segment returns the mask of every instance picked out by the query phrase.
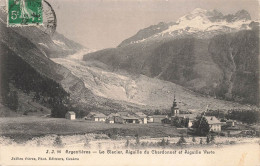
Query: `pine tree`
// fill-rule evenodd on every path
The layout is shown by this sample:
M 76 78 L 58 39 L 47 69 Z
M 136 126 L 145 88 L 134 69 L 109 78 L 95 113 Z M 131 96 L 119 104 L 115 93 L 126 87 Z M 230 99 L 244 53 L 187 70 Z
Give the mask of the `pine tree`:
M 178 145 L 182 145 L 182 144 L 186 143 L 186 141 L 183 135 L 182 135 L 177 143 Z
M 139 145 L 140 143 L 140 139 L 138 134 L 136 137 L 136 145 Z
M 167 138 L 166 145 L 169 145 L 170 143 L 170 142 Z
M 192 142 L 196 142 L 196 140 L 194 136 L 193 135 Z
M 215 141 L 215 139 L 214 135 L 211 135 L 210 141 L 213 142 Z
M 196 128 L 196 134 L 198 135 L 205 136 L 209 133 L 210 129 L 209 125 L 205 117 L 199 117 L 199 119 L 198 117 L 194 123 L 193 127 Z
M 129 139 L 127 139 L 125 146 L 125 147 L 129 147 Z
M 200 140 L 200 144 L 203 144 L 203 141 L 201 137 Z
M 208 145 L 210 142 L 210 135 L 207 135 L 206 141 Z

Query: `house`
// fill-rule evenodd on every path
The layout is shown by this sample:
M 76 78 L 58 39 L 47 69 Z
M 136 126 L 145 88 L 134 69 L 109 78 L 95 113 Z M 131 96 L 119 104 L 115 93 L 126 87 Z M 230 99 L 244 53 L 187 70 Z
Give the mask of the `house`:
M 169 117 L 167 116 L 169 115 L 154 115 L 152 116 L 153 120 L 153 123 L 162 123 L 162 120 Z
M 148 124 L 149 123 L 153 123 L 153 116 L 148 116 L 147 119 Z
M 221 125 L 222 123 L 214 116 L 205 116 L 205 118 L 207 121 L 209 125 L 210 129 L 210 131 L 216 132 L 220 132 L 221 130 Z
M 114 117 L 109 117 L 106 119 L 106 123 L 115 123 Z
M 87 119 L 90 119 L 92 121 L 101 122 L 105 122 L 107 118 L 107 116 L 102 113 L 96 112 L 97 113 L 93 112 L 90 112 L 87 117 Z
M 86 116 L 83 118 L 86 120 L 91 120 L 91 117 L 98 112 L 91 112 Z
M 186 127 L 191 128 L 195 120 L 197 115 L 195 114 L 178 114 L 177 116 L 180 118 L 187 119 L 188 121 L 188 123 Z
M 123 116 L 125 115 L 119 115 L 121 116 L 116 116 L 114 120 L 115 123 L 127 124 L 130 123 L 139 123 L 139 118 L 136 117 L 132 115 Z
M 231 127 L 235 127 L 236 123 L 236 121 L 234 120 L 227 120 L 226 123 L 227 126 Z
M 117 112 L 118 115 L 122 116 L 126 116 L 130 115 L 129 112 L 123 111 L 121 112 Z
M 120 116 L 120 114 L 116 113 L 112 113 L 108 115 L 107 118 L 113 117 L 113 118 L 117 116 Z
M 75 120 L 76 118 L 76 116 L 75 112 L 71 111 L 69 111 L 65 114 L 65 118 L 71 120 Z
M 138 118 L 139 116 L 140 121 L 138 122 L 141 124 L 147 124 L 147 115 L 142 112 L 136 112 L 135 114 Z

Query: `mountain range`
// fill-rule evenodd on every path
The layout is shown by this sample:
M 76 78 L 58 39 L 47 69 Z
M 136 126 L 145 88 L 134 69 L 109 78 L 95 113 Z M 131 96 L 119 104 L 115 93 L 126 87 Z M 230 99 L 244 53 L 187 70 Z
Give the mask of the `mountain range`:
M 244 10 L 240 11 L 233 15 L 224 16 L 220 12 L 197 9 L 173 23 L 160 23 L 141 30 L 134 36 L 125 40 L 116 48 L 95 51 L 88 49 L 56 32 L 52 35 L 45 34 L 40 28 L 31 26 L 27 27 L 6 27 L 6 11 L 1 7 L 0 14 L 1 89 L 0 106 L 3 111 L 3 105 L 8 106 L 8 99 L 12 96 L 17 96 L 19 105 L 14 111 L 22 113 L 26 110 L 45 108 L 42 110 L 53 109 L 53 103 L 62 103 L 66 100 L 70 100 L 72 105 L 83 111 L 90 111 L 113 112 L 123 110 L 131 111 L 142 110 L 166 110 L 170 109 L 174 95 L 176 95 L 181 109 L 204 110 L 208 106 L 213 109 L 251 108 L 249 104 L 258 105 L 258 89 L 257 85 L 258 75 L 258 50 L 259 38 L 257 34 L 259 23 L 250 20 L 250 15 Z M 198 26 L 192 27 L 189 22 L 203 23 L 202 18 L 210 28 L 202 29 Z M 0 110 L 0 116 L 6 116 L 4 112 Z M 220 25 L 218 30 L 213 24 Z M 183 25 L 188 24 L 189 28 Z
M 125 40 L 116 48 L 106 49 L 84 55 L 84 61 L 99 61 L 109 66 L 109 69 L 114 72 L 123 70 L 129 73 L 140 74 L 147 76 L 151 78 L 156 78 L 178 84 L 193 91 L 198 93 L 212 96 L 219 99 L 251 104 L 255 105 L 259 104 L 259 89 L 258 85 L 259 75 L 259 63 L 258 59 L 259 53 L 259 22 L 251 20 L 250 14 L 244 10 L 239 11 L 234 14 L 224 15 L 220 12 L 216 10 L 211 10 L 195 9 L 194 11 L 180 18 L 176 22 L 166 23 L 161 23 L 142 29 L 135 35 Z

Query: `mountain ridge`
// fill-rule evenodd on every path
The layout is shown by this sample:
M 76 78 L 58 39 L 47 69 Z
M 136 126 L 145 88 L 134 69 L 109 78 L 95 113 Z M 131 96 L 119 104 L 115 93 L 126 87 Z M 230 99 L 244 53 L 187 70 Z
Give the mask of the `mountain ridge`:
M 110 70 L 115 72 L 121 70 L 135 74 L 142 74 L 146 76 L 172 82 L 185 87 L 193 91 L 219 98 L 219 99 L 236 101 L 238 102 L 259 105 L 259 89 L 258 85 L 259 73 L 258 67 L 259 43 L 259 23 L 254 21 L 250 20 L 250 15 L 244 10 L 239 11 L 232 16 L 230 23 L 225 22 L 229 27 L 222 26 L 219 28 L 208 31 L 208 25 L 220 26 L 225 18 L 231 18 L 228 14 L 225 16 L 215 10 L 212 10 L 210 16 L 217 16 L 223 19 L 213 23 L 208 19 L 207 10 L 203 10 L 197 9 L 192 14 L 181 17 L 179 22 L 169 25 L 162 23 L 140 30 L 137 34 L 125 40 L 117 47 L 102 50 L 85 55 L 83 59 L 86 61 L 99 61 L 107 65 Z M 189 33 L 187 27 L 195 26 L 201 29 L 195 33 Z M 197 25 L 192 25 L 189 19 L 193 20 L 196 19 Z M 200 19 L 205 16 L 207 19 Z M 206 24 L 202 22 L 206 20 Z M 231 27 L 238 27 L 233 29 Z
M 150 26 L 139 31 L 133 36 L 121 42 L 118 47 L 124 46 L 125 45 L 143 42 L 148 42 L 151 40 L 165 40 L 168 38 L 180 38 L 188 35 L 197 37 L 198 38 L 209 38 L 214 36 L 218 34 L 225 33 L 236 32 L 240 30 L 246 30 L 251 29 L 249 25 L 252 22 L 250 14 L 245 10 L 239 10 L 234 14 L 230 14 L 224 15 L 220 12 L 215 9 L 213 10 L 207 10 L 196 8 L 190 13 L 179 18 L 176 22 L 172 22 L 168 23 L 160 22 L 159 24 Z

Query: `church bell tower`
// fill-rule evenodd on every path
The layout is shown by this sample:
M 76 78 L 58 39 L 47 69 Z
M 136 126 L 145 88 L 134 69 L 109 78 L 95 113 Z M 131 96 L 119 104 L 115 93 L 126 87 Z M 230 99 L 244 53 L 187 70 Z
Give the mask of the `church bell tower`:
M 176 99 L 174 94 L 174 99 L 173 104 L 171 108 L 171 116 L 178 116 L 179 112 L 179 107 L 178 109 Z

